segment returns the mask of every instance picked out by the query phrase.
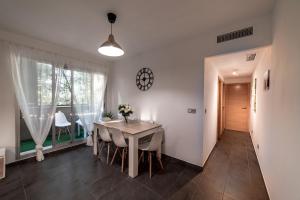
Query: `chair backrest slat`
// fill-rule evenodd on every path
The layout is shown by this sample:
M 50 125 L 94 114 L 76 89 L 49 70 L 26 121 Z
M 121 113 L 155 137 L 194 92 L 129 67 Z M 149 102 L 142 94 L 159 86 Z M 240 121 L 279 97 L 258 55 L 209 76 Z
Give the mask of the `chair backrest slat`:
M 112 139 L 115 145 L 119 147 L 127 147 L 127 144 L 125 140 L 124 136 L 121 131 L 116 129 L 110 128 L 108 129 L 109 131 L 112 135 Z
M 64 113 L 60 111 L 59 110 L 56 114 L 55 112 L 55 124 L 58 125 L 65 123 L 69 122 L 68 121 Z
M 165 130 L 161 128 L 155 133 L 154 133 L 151 139 L 148 150 L 151 151 L 157 151 L 162 143 L 164 131 Z
M 104 141 L 107 142 L 111 142 L 112 140 L 112 139 L 106 127 L 105 127 L 101 125 L 101 127 L 99 131 L 100 138 Z

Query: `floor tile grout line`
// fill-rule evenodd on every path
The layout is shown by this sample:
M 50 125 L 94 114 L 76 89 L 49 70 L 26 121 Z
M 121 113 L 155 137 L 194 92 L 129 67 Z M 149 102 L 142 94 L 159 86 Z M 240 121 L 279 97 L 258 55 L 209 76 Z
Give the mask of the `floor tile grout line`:
M 224 195 L 226 190 L 226 187 L 228 183 L 230 177 L 229 174 L 230 166 L 231 168 L 232 159 L 230 158 L 232 153 L 232 143 L 230 146 L 230 149 L 228 157 L 230 162 L 229 163 L 229 164 L 226 175 L 226 179 L 225 181 L 223 190 L 222 195 L 222 200 L 224 199 Z
M 136 183 L 141 185 L 143 188 L 147 189 L 152 192 L 161 199 L 164 199 L 163 196 L 152 189 L 145 184 L 144 183 L 140 183 L 139 181 L 133 179 L 132 181 Z
M 28 200 L 27 193 L 25 187 L 24 182 L 23 178 L 24 179 L 22 174 L 20 170 L 20 166 L 18 166 L 19 176 L 20 174 L 21 182 L 22 186 L 25 197 L 26 200 Z
M 133 179 L 133 181 L 137 183 L 142 185 L 142 186 L 146 188 L 157 195 L 162 199 L 163 199 L 163 196 L 155 191 L 146 184 L 144 183 L 142 183 L 138 181 Z
M 106 192 L 97 198 L 96 197 L 97 200 L 101 198 L 107 194 L 111 192 L 115 189 L 118 187 L 116 186 L 118 186 L 122 183 L 126 181 L 126 179 L 123 180 L 119 182 L 109 189 L 110 190 Z M 93 197 L 95 196 L 94 194 Z
M 163 196 L 152 189 L 147 185 L 138 181 L 134 178 L 130 181 L 133 181 L 138 184 L 140 184 L 145 188 L 152 192 L 157 196 L 162 199 L 164 199 Z M 183 170 L 187 167 L 185 166 L 184 168 L 179 174 L 176 178 L 177 181 L 178 176 L 180 176 L 183 172 Z M 107 192 L 102 195 L 103 196 L 109 192 L 110 192 L 116 188 L 117 187 L 113 187 L 110 191 Z M 98 178 L 97 180 L 93 182 L 93 184 L 99 180 Z M 175 183 L 171 186 L 173 187 L 175 184 Z M 113 167 L 112 165 L 111 167 Z M 100 196 L 99 198 L 101 198 Z M 93 196 L 94 198 L 94 195 Z
M 178 179 L 183 173 L 183 172 L 187 166 L 184 166 L 184 167 L 180 173 L 178 175 L 175 180 L 173 184 L 170 188 L 171 190 L 175 185 L 175 184 Z M 201 171 L 200 173 L 202 173 Z M 170 198 L 170 197 L 169 196 L 169 198 Z
M 162 199 L 163 199 L 163 196 L 152 189 L 145 184 L 144 183 L 140 183 L 140 182 L 136 180 L 132 180 L 135 182 L 142 185 L 142 186 L 146 188 L 157 195 Z
M 249 154 L 247 146 L 246 147 L 247 160 L 248 168 L 248 172 L 250 183 L 251 185 L 252 183 L 252 178 L 250 166 Z
M 135 181 L 137 183 L 142 185 L 148 189 L 156 194 L 162 199 L 164 199 L 164 197 L 160 194 L 153 190 L 147 185 L 138 181 L 134 179 L 132 180 Z M 181 172 L 180 172 L 176 178 L 176 180 L 177 180 L 180 175 L 182 175 L 183 171 L 184 170 L 186 166 L 185 166 Z M 174 182 L 170 188 L 174 188 L 172 187 L 174 186 L 176 181 L 175 181 Z

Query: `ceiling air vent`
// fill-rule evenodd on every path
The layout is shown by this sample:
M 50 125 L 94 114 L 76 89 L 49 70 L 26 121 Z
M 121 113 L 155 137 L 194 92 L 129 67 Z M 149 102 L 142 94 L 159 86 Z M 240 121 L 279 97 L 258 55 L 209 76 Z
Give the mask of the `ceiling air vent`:
M 253 35 L 253 27 L 250 27 L 246 28 L 239 30 L 224 34 L 217 36 L 217 43 L 220 43 L 235 39 L 244 37 L 248 36 Z
M 256 56 L 256 53 L 250 53 L 252 54 L 247 54 L 246 57 L 246 61 L 254 61 Z

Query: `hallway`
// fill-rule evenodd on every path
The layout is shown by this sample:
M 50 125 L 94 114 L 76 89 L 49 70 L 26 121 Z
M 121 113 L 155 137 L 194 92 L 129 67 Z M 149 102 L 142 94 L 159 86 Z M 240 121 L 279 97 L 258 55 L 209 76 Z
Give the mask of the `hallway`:
M 190 199 L 196 200 L 198 199 L 205 200 L 209 199 L 224 200 L 265 200 L 269 199 L 258 163 L 254 150 L 251 139 L 249 134 L 245 133 L 230 131 L 225 131 L 220 140 L 219 140 L 210 156 L 202 173 L 197 176 L 177 192 L 174 195 L 171 199 L 175 200 Z

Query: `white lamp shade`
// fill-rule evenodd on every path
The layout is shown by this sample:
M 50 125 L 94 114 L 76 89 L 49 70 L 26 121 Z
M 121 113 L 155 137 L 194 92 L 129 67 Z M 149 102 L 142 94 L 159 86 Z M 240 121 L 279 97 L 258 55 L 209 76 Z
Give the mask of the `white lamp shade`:
M 120 45 L 114 40 L 114 36 L 111 34 L 110 33 L 108 40 L 101 45 L 99 49 L 98 47 L 98 52 L 103 55 L 107 56 L 116 57 L 124 55 L 124 52 Z

